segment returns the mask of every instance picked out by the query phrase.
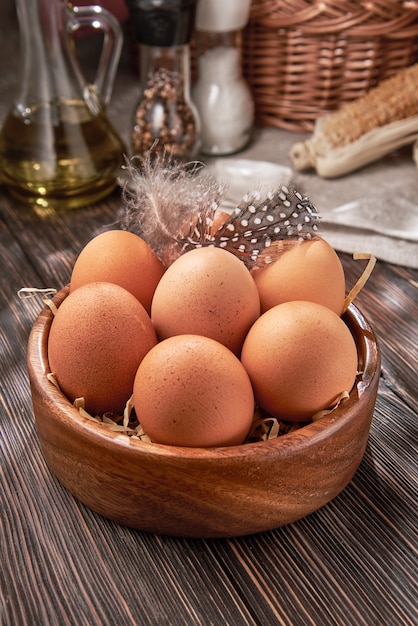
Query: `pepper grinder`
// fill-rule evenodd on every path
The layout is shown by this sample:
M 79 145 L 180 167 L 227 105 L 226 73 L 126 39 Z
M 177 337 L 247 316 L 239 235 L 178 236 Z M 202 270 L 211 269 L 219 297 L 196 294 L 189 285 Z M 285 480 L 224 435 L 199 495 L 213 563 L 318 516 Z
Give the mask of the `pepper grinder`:
M 140 96 L 135 110 L 132 135 L 132 149 L 134 155 L 162 155 L 166 158 L 187 162 L 198 154 L 200 146 L 200 127 L 198 114 L 190 96 L 190 42 L 193 30 L 197 0 L 126 0 L 130 12 L 134 35 L 139 46 L 140 78 Z
M 251 0 L 199 0 L 196 17 L 196 30 L 195 34 L 197 54 L 198 78 L 193 88 L 192 95 L 198 110 L 201 123 L 201 152 L 209 156 L 218 156 L 232 154 L 244 148 L 250 140 L 252 135 L 254 114 L 254 103 L 250 89 L 242 74 L 242 30 L 248 22 Z

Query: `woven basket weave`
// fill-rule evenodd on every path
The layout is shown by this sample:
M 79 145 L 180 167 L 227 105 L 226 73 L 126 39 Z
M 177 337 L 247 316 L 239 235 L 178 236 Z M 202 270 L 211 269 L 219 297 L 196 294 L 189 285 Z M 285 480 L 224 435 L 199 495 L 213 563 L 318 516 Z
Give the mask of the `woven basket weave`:
M 385 78 L 418 61 L 418 0 L 253 0 L 250 20 L 243 37 L 243 58 L 244 72 L 252 91 L 256 107 L 256 122 L 262 126 L 274 126 L 297 131 L 312 131 L 316 118 L 364 94 Z

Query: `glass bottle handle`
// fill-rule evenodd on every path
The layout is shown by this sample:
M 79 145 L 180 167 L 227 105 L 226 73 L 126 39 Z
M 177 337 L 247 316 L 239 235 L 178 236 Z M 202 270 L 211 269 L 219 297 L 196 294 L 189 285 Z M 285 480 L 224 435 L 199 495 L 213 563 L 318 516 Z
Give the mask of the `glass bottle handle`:
M 122 29 L 117 19 L 107 10 L 98 5 L 94 6 L 74 6 L 68 3 L 69 19 L 68 23 L 71 31 L 74 32 L 83 26 L 89 26 L 97 30 L 102 30 L 104 35 L 103 45 L 93 86 L 98 97 L 105 106 L 109 103 L 112 92 L 117 69 L 122 49 L 123 41 L 123 34 Z

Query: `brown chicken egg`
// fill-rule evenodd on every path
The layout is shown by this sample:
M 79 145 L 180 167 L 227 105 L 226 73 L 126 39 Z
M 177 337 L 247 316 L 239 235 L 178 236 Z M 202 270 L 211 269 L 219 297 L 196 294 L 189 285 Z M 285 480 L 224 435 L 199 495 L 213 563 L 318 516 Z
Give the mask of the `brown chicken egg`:
M 223 345 L 212 339 L 198 335 L 178 335 L 161 341 L 144 357 L 138 369 L 134 383 L 134 406 L 139 421 L 145 432 L 153 442 L 179 446 L 208 447 L 241 444 L 249 432 L 254 412 L 254 399 L 252 387 L 247 373 L 238 358 Z
M 317 412 L 332 406 L 344 391 L 350 392 L 355 381 L 357 369 L 357 351 L 353 337 L 341 317 L 323 305 L 305 301 L 292 301 L 275 306 L 260 316 L 248 333 L 242 349 L 241 360 L 250 377 L 253 386 L 256 402 L 271 415 L 284 420 L 295 422 L 307 421 Z
M 86 411 L 100 415 L 106 412 L 121 412 L 132 394 L 133 382 L 138 367 L 143 357 L 158 342 L 149 316 L 143 306 L 130 292 L 119 286 L 111 283 L 93 282 L 82 286 L 68 295 L 59 307 L 51 325 L 48 344 L 48 355 L 51 372 L 55 374 L 58 383 L 63 393 L 72 401 L 80 397 L 84 398 Z
M 219 209 L 215 211 L 213 222 L 210 230 L 210 234 L 213 235 L 215 234 L 217 230 L 221 227 L 230 216 L 231 215 L 227 212 Z
M 239 354 L 246 333 L 260 313 L 259 294 L 250 272 L 240 260 L 231 253 L 217 247 L 202 247 L 185 253 L 173 262 L 167 269 L 157 286 L 152 303 L 151 316 L 159 340 L 175 335 L 186 334 L 196 334 L 206 336 L 218 341 L 232 350 L 235 354 Z
M 131 232 L 119 230 L 111 230 L 102 233 L 93 238 L 82 250 L 77 258 L 72 271 L 70 286 L 70 292 L 85 284 L 98 281 L 115 283 L 130 291 L 143 305 L 149 314 L 152 299 L 156 286 L 164 271 L 162 264 L 148 244 L 142 238 Z
M 253 270 L 252 274 L 260 295 L 261 313 L 276 305 L 293 300 L 307 300 L 321 304 L 328 307 L 340 316 L 342 311 L 345 297 L 345 277 L 343 267 L 337 254 L 327 241 L 317 235 L 313 240 L 286 242 L 286 246 L 282 254 L 275 261 L 263 268 Z M 282 245 L 278 243 L 273 245 Z

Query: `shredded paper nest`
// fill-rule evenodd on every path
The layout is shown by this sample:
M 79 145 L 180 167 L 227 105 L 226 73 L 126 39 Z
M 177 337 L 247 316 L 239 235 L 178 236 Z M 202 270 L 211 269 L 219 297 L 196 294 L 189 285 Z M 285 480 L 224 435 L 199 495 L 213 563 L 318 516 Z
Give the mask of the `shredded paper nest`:
M 253 422 L 244 444 L 265 441 L 285 435 L 298 430 L 309 423 L 316 421 L 331 413 L 340 406 L 343 401 L 349 397 L 349 393 L 344 391 L 333 406 L 327 409 L 321 411 L 314 415 L 309 422 L 300 423 L 288 422 L 276 418 L 269 415 L 258 406 L 255 409 Z M 85 410 L 84 398 L 78 398 L 74 400 L 73 405 L 84 418 L 105 426 L 111 431 L 121 433 L 151 444 L 151 440 L 145 432 L 142 427 L 135 412 L 132 395 L 128 401 L 122 414 L 106 413 L 102 415 L 92 415 Z M 60 390 L 56 377 L 53 373 L 48 373 L 47 378 L 56 388 Z

